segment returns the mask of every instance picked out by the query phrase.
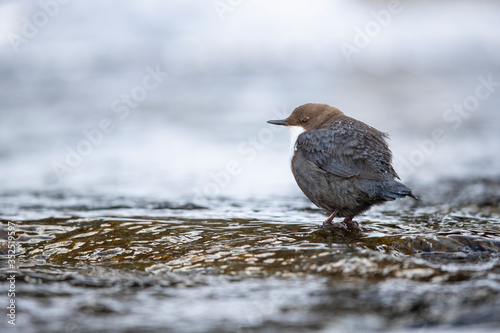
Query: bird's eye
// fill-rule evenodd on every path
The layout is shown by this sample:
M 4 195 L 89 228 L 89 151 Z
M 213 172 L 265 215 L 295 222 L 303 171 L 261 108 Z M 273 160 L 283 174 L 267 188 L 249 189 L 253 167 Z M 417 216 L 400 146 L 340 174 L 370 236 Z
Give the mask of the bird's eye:
M 310 118 L 306 117 L 302 119 L 301 122 L 303 123 L 307 123 L 309 119 Z

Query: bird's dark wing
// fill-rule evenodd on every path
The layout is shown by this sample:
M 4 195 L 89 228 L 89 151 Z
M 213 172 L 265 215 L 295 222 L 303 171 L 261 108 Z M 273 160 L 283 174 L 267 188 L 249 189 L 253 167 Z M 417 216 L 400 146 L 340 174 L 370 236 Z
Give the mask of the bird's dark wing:
M 381 180 L 398 177 L 392 166 L 392 155 L 385 139 L 387 135 L 361 122 L 351 118 L 346 118 L 338 121 L 326 127 L 307 131 L 298 136 L 295 149 L 300 149 L 304 157 L 325 171 L 344 178 L 351 178 L 356 177 L 364 179 Z

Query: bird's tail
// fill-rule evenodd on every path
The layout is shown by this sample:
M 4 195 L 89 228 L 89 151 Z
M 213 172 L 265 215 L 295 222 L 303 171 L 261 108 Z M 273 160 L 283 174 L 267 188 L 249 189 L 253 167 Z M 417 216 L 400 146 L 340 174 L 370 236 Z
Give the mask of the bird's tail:
M 379 195 L 384 199 L 390 201 L 408 196 L 416 200 L 419 200 L 412 192 L 410 188 L 403 184 L 394 180 L 390 182 L 383 184 L 380 189 Z

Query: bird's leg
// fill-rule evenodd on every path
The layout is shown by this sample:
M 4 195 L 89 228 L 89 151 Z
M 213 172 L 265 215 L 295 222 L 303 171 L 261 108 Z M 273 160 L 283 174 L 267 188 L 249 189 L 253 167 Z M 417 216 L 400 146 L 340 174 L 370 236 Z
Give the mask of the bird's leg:
M 351 220 L 355 217 L 353 216 L 350 217 L 346 217 L 343 222 L 347 227 L 348 228 L 358 228 L 359 230 L 359 226 L 357 222 Z
M 338 213 L 338 210 L 335 210 L 330 216 L 323 224 L 323 226 L 332 226 L 333 224 L 332 222 L 335 217 Z

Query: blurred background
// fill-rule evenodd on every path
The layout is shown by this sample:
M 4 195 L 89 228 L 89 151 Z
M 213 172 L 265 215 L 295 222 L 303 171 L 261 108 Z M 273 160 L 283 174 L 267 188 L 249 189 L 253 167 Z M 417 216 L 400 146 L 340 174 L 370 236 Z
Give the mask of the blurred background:
M 347 114 L 390 134 L 397 169 L 406 182 L 417 188 L 445 177 L 499 177 L 500 113 L 500 37 L 499 3 L 495 1 L 415 1 L 411 2 L 361 1 L 209 1 L 201 3 L 192 1 L 88 2 L 47 0 L 39 1 L 4 1 L 0 5 L 0 192 L 59 190 L 82 193 L 101 193 L 196 201 L 197 195 L 206 198 L 230 196 L 245 198 L 278 195 L 301 195 L 288 168 L 288 132 L 266 125 L 266 120 L 284 117 L 299 105 L 310 102 L 328 103 L 339 108 Z M 229 161 L 236 171 L 228 175 L 225 171 Z M 100 127 L 103 120 L 107 134 Z

